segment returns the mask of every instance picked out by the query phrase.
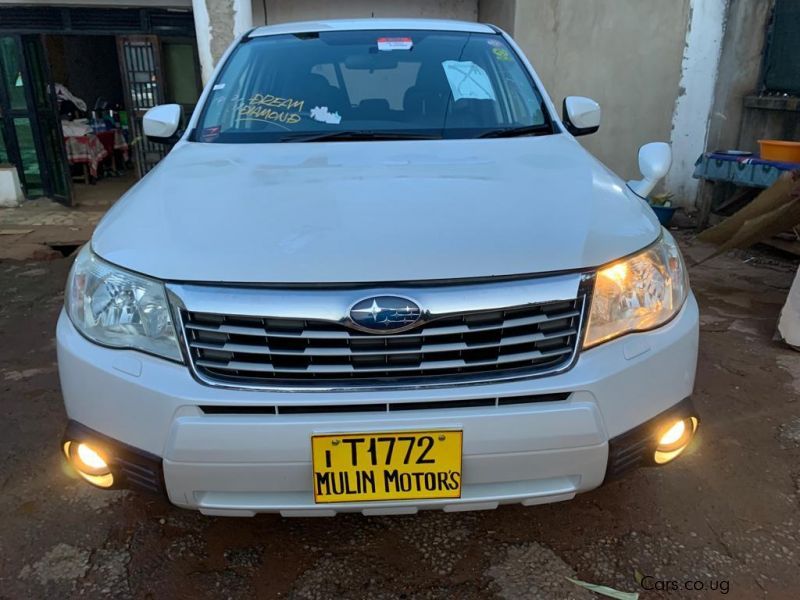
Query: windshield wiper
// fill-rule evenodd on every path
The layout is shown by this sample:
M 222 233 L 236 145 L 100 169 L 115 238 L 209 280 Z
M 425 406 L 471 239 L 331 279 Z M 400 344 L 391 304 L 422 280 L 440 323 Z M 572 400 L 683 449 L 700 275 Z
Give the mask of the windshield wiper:
M 364 130 L 360 131 L 338 131 L 310 134 L 300 134 L 288 135 L 280 138 L 280 142 L 305 142 L 328 141 L 357 141 L 380 140 L 423 140 L 442 139 L 439 135 L 422 134 L 405 132 L 381 131 L 373 131 Z
M 532 135 L 541 135 L 553 133 L 552 127 L 548 124 L 540 124 L 531 126 L 497 129 L 488 131 L 475 136 L 478 138 L 493 138 L 512 137 Z

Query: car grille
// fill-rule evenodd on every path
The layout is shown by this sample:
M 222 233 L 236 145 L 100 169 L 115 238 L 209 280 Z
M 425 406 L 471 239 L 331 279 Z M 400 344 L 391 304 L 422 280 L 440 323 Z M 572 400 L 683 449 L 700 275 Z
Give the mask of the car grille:
M 582 296 L 575 300 L 536 304 L 513 308 L 443 316 L 404 333 L 374 334 L 357 331 L 342 324 L 324 321 L 226 315 L 185 311 L 181 312 L 188 350 L 196 372 L 204 378 L 224 383 L 257 383 L 340 381 L 428 379 L 484 373 L 523 370 L 534 374 L 552 372 L 570 363 L 576 352 L 584 300 Z

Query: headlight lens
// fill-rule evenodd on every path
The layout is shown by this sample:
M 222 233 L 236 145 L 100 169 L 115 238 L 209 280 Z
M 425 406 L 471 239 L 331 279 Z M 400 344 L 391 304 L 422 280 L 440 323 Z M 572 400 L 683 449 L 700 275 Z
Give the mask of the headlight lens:
M 687 273 L 682 257 L 674 239 L 668 232 L 663 231 L 663 235 L 656 243 L 634 256 L 599 270 L 596 275 L 594 291 L 584 344 L 584 349 L 630 332 L 652 329 L 670 320 L 681 308 L 688 294 L 689 289 Z
M 79 253 L 70 273 L 65 294 L 65 302 L 67 313 L 75 327 L 88 338 L 100 344 L 113 347 L 136 349 L 177 361 L 182 360 L 163 283 L 140 275 L 134 274 L 104 262 L 94 255 L 87 244 Z

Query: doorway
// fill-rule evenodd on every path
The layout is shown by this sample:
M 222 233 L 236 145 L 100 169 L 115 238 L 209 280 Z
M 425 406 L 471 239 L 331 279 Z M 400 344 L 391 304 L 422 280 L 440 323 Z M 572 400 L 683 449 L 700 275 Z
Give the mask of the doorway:
M 194 39 L 151 35 L 43 35 L 56 92 L 67 157 L 74 175 L 76 167 L 83 168 L 85 183 L 104 185 L 109 179 L 134 173 L 137 178 L 143 177 L 163 158 L 167 150 L 163 145 L 152 143 L 143 135 L 142 120 L 147 110 L 161 103 L 179 103 L 188 111 L 193 110 L 202 88 Z M 87 172 L 86 157 L 97 153 Z
M 47 196 L 69 205 L 74 198 L 98 197 L 97 187 L 119 188 L 125 179 L 132 182 L 147 173 L 165 154 L 165 148 L 151 143 L 143 136 L 141 120 L 146 110 L 160 103 L 179 103 L 187 116 L 193 110 L 202 88 L 191 10 L 144 8 L 109 8 L 0 6 L 0 162 L 15 165 L 26 198 Z M 84 174 L 64 134 L 78 135 L 80 127 L 65 126 L 63 101 L 76 97 L 86 103 L 80 114 L 68 105 L 75 118 L 86 119 L 90 135 L 107 142 L 105 156 L 94 161 L 96 169 Z M 111 142 L 113 129 L 123 133 L 122 141 Z
M 42 36 L 57 101 L 58 116 L 75 199 L 79 201 L 87 195 L 87 188 L 108 188 L 109 194 L 119 188 L 119 180 L 129 180 L 128 187 L 135 181 L 128 176 L 135 171 L 131 163 L 130 138 L 122 79 L 117 52 L 116 36 L 110 35 L 81 35 L 47 34 Z M 103 196 L 102 190 L 92 190 L 92 196 Z

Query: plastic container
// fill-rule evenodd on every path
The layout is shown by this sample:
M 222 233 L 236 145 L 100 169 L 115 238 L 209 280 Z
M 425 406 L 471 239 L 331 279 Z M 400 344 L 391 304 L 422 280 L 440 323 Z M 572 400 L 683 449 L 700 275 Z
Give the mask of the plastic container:
M 779 162 L 800 163 L 800 142 L 783 141 L 775 140 L 759 140 L 760 152 L 760 157 L 765 160 L 770 160 Z
M 650 205 L 651 208 L 656 215 L 658 219 L 662 226 L 667 227 L 671 221 L 675 212 L 677 209 L 677 207 L 671 207 L 664 206 Z

